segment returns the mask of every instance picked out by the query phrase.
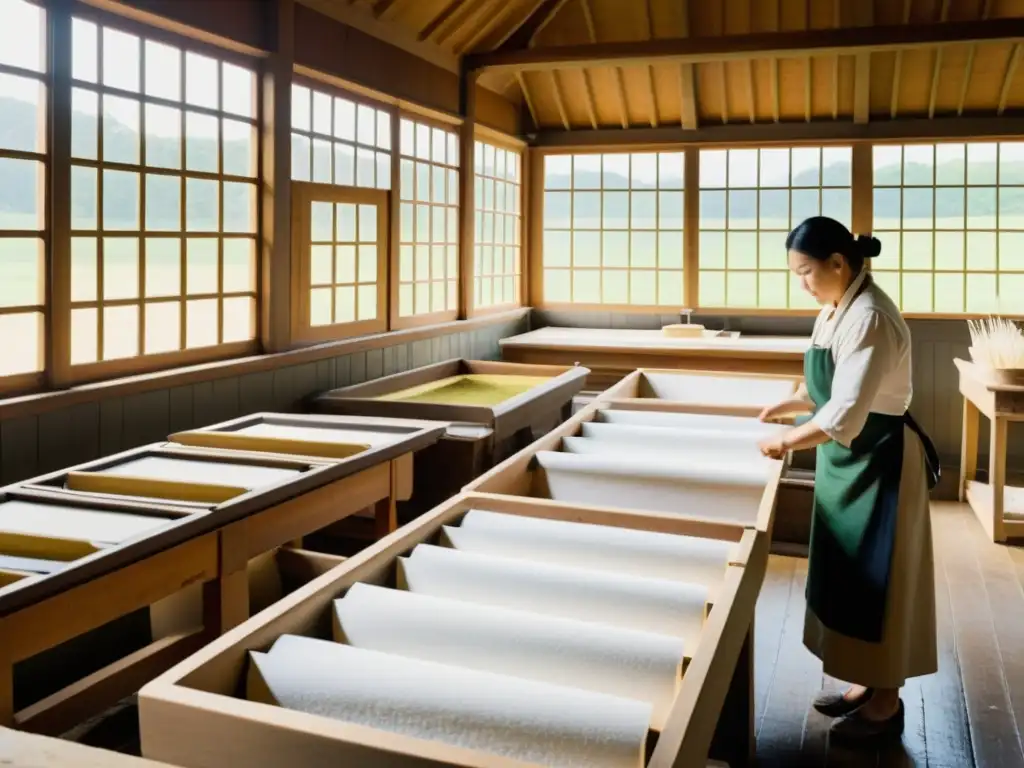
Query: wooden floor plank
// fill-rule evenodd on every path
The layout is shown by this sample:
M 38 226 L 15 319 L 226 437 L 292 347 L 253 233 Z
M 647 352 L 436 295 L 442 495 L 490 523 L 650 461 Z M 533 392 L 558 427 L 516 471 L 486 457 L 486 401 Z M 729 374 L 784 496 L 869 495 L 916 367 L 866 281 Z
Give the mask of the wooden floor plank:
M 995 546 L 986 538 L 982 529 L 976 520 L 965 514 L 960 514 L 968 535 L 964 537 L 972 542 L 976 561 L 982 576 L 992 616 L 1004 688 L 1009 699 L 1017 746 L 1018 759 L 1024 764 L 1024 746 L 1021 741 L 1020 723 L 1024 721 L 1024 593 L 1018 580 L 1009 547 L 1002 545 Z
M 800 758 L 811 700 L 819 689 L 821 680 L 821 664 L 804 646 L 802 641 L 804 618 L 804 591 L 807 573 L 807 560 L 796 559 L 793 587 L 787 607 L 775 679 L 767 698 L 764 716 L 760 724 L 757 747 L 759 768 L 775 766 L 790 768 L 800 765 Z
M 924 718 L 928 768 L 959 768 L 974 764 L 958 651 L 956 643 L 950 599 L 950 592 L 945 565 L 944 540 L 935 529 L 937 515 L 956 513 L 948 508 L 937 507 L 933 514 L 933 547 L 935 562 L 937 655 L 938 661 L 938 673 L 921 678 L 920 684 L 924 699 Z
M 933 515 L 937 545 L 941 547 L 949 592 L 955 642 L 959 653 L 965 699 L 975 765 L 979 768 L 1022 768 L 1024 761 L 1010 703 L 1004 683 L 992 612 L 989 605 L 985 585 L 970 540 L 967 516 L 943 509 Z
M 762 720 L 766 704 L 773 682 L 782 641 L 784 622 L 794 586 L 795 566 L 798 558 L 770 555 L 766 574 L 756 608 L 755 621 L 755 722 L 758 729 Z

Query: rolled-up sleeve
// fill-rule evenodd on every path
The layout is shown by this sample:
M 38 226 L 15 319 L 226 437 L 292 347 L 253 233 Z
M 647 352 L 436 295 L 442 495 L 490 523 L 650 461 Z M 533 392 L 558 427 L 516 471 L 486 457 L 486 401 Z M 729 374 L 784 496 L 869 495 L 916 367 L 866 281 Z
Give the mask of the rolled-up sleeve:
M 830 398 L 810 419 L 833 440 L 848 447 L 863 429 L 872 405 L 887 372 L 895 365 L 899 350 L 898 338 L 888 318 L 877 312 L 870 312 L 843 330 L 842 338 L 837 338 L 834 343 L 835 367 Z

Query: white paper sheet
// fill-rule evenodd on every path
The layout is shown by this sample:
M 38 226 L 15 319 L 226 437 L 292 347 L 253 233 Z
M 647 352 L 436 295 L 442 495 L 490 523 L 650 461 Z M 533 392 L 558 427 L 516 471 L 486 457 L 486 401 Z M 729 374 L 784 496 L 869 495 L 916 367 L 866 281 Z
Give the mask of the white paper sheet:
M 563 502 L 669 513 L 748 524 L 754 523 L 769 478 L 770 464 L 757 465 L 753 464 L 732 465 L 728 463 L 712 462 L 657 460 L 649 456 L 603 455 L 540 451 L 535 456 L 543 470 L 551 498 Z
M 568 436 L 562 439 L 561 448 L 564 453 L 619 456 L 634 460 L 642 458 L 658 463 L 680 466 L 696 463 L 702 465 L 710 463 L 735 466 L 769 467 L 774 460 L 762 455 L 756 442 L 720 440 L 712 437 L 704 441 L 694 441 L 683 439 L 631 443 L 592 437 Z
M 715 431 L 731 431 L 748 432 L 764 436 L 769 436 L 778 433 L 781 425 L 761 422 L 755 417 L 726 416 L 707 414 L 674 413 L 662 411 L 613 409 L 603 409 L 597 413 L 597 421 L 606 423 L 684 429 L 703 429 Z
M 649 384 L 656 399 L 729 405 L 762 407 L 789 399 L 795 390 L 795 383 L 786 380 L 703 375 L 645 372 L 643 376 Z
M 652 726 L 661 731 L 675 695 L 683 664 L 684 644 L 680 638 L 554 617 L 527 611 L 488 606 L 366 584 L 356 583 L 335 603 L 335 639 L 356 647 L 587 690 L 649 702 L 653 705 Z
M 472 553 L 501 556 L 552 564 L 590 568 L 644 577 L 666 579 L 712 586 L 720 583 L 736 546 L 734 542 L 583 523 L 537 518 L 470 509 L 457 526 L 445 526 L 442 530 L 453 548 Z
M 170 524 L 170 519 L 64 505 L 40 503 L 16 499 L 0 502 L 0 534 L 10 533 L 75 540 L 103 544 L 119 543 Z
M 651 709 L 651 705 L 629 699 L 366 650 L 322 640 L 286 635 L 277 639 L 269 653 L 250 652 L 249 697 L 261 700 L 263 683 L 280 706 L 383 731 L 485 752 L 536 764 L 569 768 L 641 768 Z
M 695 648 L 702 627 L 709 590 L 705 585 L 639 577 L 599 570 L 547 564 L 470 553 L 421 543 L 415 547 L 408 558 L 399 558 L 400 573 L 409 591 L 487 605 L 517 609 L 638 630 L 682 637 L 688 650 Z

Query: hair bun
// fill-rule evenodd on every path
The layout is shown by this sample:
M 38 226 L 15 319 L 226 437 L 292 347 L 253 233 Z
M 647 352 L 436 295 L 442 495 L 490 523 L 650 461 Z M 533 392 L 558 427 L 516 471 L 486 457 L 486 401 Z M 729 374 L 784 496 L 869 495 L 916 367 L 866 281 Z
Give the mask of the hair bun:
M 881 244 L 880 240 L 870 235 L 861 234 L 857 236 L 855 241 L 856 249 L 863 258 L 873 258 L 879 255 L 881 251 Z

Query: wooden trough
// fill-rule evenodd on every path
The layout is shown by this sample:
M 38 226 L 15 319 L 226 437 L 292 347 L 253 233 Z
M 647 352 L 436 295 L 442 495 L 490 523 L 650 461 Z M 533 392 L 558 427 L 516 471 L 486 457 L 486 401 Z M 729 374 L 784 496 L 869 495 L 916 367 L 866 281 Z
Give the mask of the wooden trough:
M 595 509 L 466 493 L 448 501 L 281 600 L 147 685 L 139 695 L 143 755 L 186 768 L 281 765 L 374 767 L 424 766 L 503 767 L 552 764 L 552 753 L 596 750 L 565 732 L 556 745 L 530 732 L 560 727 L 535 713 L 587 726 L 588 710 L 629 713 L 589 725 L 597 732 L 614 731 L 615 749 L 598 747 L 593 765 L 704 766 L 723 717 L 718 745 L 749 753 L 752 731 L 749 631 L 767 560 L 767 536 L 754 528 L 694 521 L 674 515 Z M 669 692 L 650 704 L 609 692 L 640 683 L 611 662 L 605 674 L 592 674 L 598 659 L 578 639 L 556 651 L 542 639 L 566 632 L 576 638 L 582 626 L 584 635 L 601 635 L 608 644 L 642 641 L 678 651 L 678 664 L 649 684 Z M 331 674 L 327 658 L 343 665 L 355 659 L 374 704 L 351 707 L 355 677 Z M 485 713 L 500 715 L 505 689 L 519 691 L 518 705 L 529 726 L 512 718 L 500 729 L 484 727 Z M 454 726 L 433 728 L 461 706 L 440 687 L 425 684 L 431 674 L 473 696 Z M 686 599 L 688 630 L 661 624 L 679 612 L 655 610 L 654 592 L 669 604 Z M 487 545 L 510 540 L 503 526 L 518 530 L 519 546 L 512 555 L 491 556 Z M 396 717 L 388 702 L 418 695 L 419 717 Z M 495 631 L 502 621 L 515 623 L 525 650 L 517 651 Z M 449 642 L 427 642 L 423 633 L 406 633 L 419 620 Z M 594 585 L 566 601 L 565 582 Z M 556 708 L 562 700 L 580 703 L 577 708 Z M 476 570 L 486 578 L 459 578 Z M 435 706 L 447 716 L 423 714 Z M 510 743 L 527 745 L 519 755 Z
M 482 473 L 534 440 L 534 434 L 543 434 L 571 416 L 572 398 L 580 392 L 589 371 L 577 366 L 542 366 L 455 359 L 324 393 L 310 400 L 310 409 L 318 413 L 351 414 L 446 421 L 449 425 L 442 439 L 418 453 L 415 464 L 414 497 L 402 511 L 403 519 L 409 519 L 446 500 Z

